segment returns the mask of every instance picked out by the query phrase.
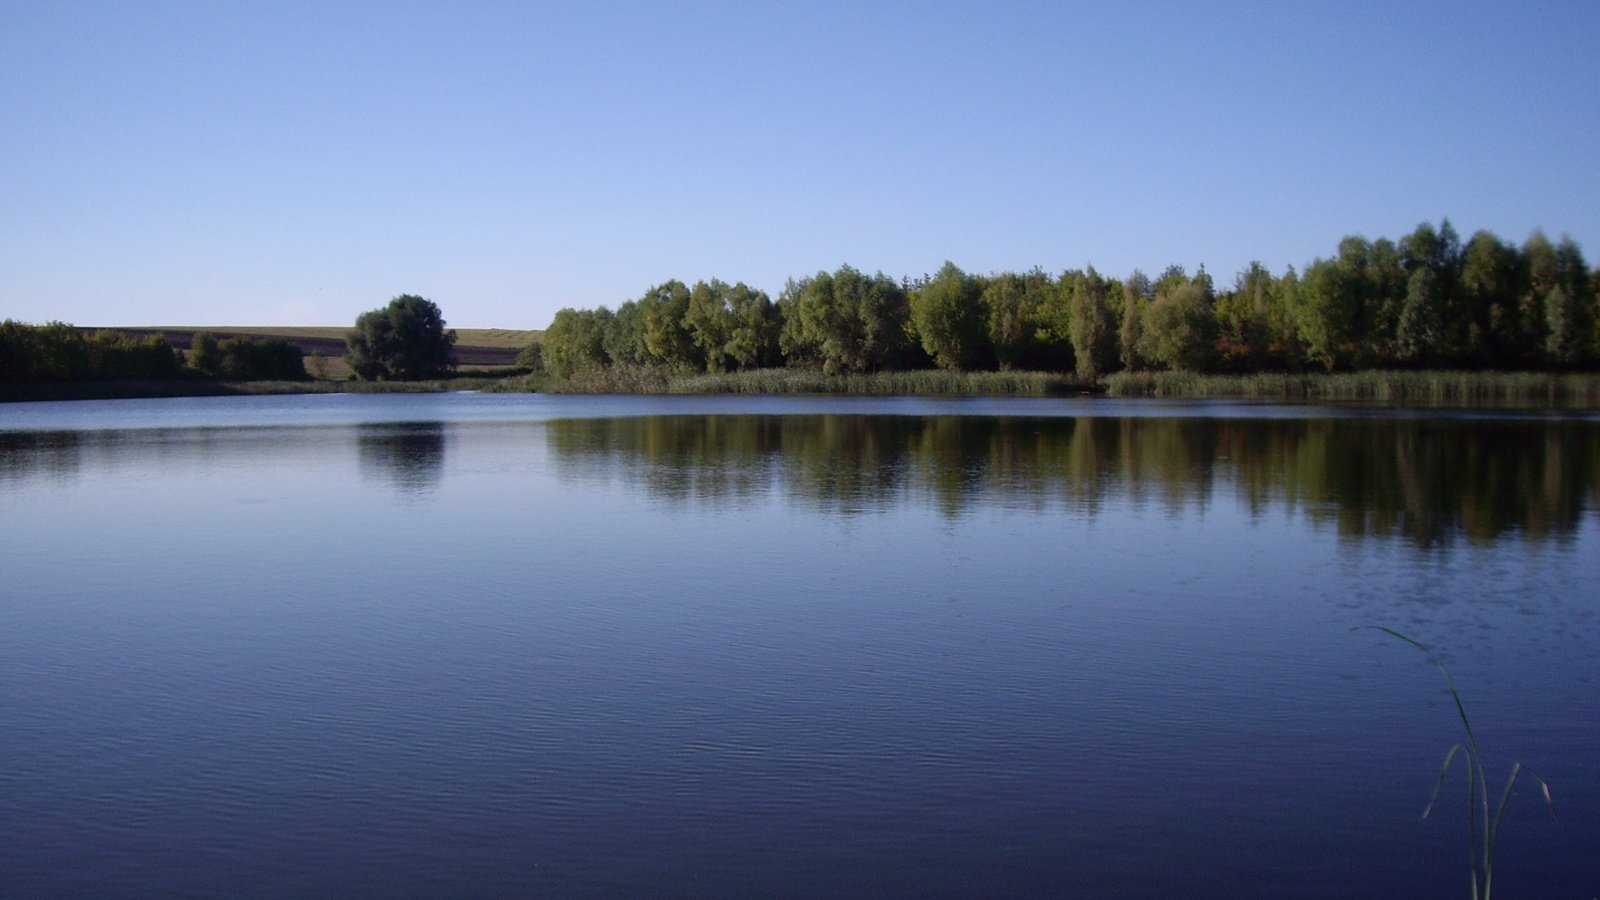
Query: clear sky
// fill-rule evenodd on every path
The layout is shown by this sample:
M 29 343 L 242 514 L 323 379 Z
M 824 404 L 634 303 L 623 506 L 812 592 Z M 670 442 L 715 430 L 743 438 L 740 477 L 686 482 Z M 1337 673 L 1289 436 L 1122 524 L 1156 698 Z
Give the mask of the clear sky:
M 1600 242 L 1600 2 L 1046 3 L 1004 2 L 602 3 L 72 2 L 0 0 L 0 318 L 94 325 L 343 325 L 401 292 L 434 299 L 454 327 L 543 328 L 560 306 L 614 306 L 667 279 L 744 281 L 777 296 L 787 279 L 846 264 L 899 277 L 933 272 L 947 259 L 974 273 L 1095 266 L 1109 275 L 1204 264 L 1223 287 L 1253 258 L 1277 272 L 1334 253 L 1342 235 L 1398 236 L 1446 216 L 1465 237 L 1480 227 L 1520 243 L 1534 228 L 1573 236 L 1596 263 Z

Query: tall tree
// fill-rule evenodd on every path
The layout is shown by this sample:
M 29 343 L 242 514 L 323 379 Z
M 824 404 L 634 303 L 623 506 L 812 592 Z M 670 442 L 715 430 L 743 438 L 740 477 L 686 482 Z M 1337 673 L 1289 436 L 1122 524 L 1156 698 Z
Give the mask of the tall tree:
M 1410 283 L 1400 248 L 1387 238 L 1380 238 L 1369 245 L 1365 254 L 1359 288 L 1351 288 L 1360 293 L 1362 309 L 1361 341 L 1355 356 L 1357 364 L 1363 366 L 1383 366 L 1400 356 L 1397 346 L 1399 325 L 1410 287 Z M 1442 297 L 1434 302 L 1442 309 Z
M 1171 369 L 1194 371 L 1204 371 L 1210 363 L 1215 341 L 1215 319 L 1211 309 L 1212 299 L 1203 282 L 1197 280 L 1168 287 L 1145 309 L 1140 354 Z
M 200 331 L 192 334 L 187 360 L 188 366 L 212 377 L 220 377 L 222 370 L 222 360 L 218 341 L 210 332 Z
M 724 351 L 735 367 L 744 370 L 778 365 L 780 361 L 778 338 L 782 328 L 782 318 L 778 308 L 764 291 L 755 290 L 741 282 L 734 285 L 728 296 L 731 323 Z
M 949 370 L 964 370 L 973 368 L 983 352 L 987 337 L 982 299 L 982 284 L 948 260 L 933 278 L 910 293 L 909 301 L 911 321 L 922 347 L 939 367 Z
M 1558 284 L 1549 291 L 1544 300 L 1546 331 L 1545 356 L 1550 364 L 1560 367 L 1569 366 L 1577 360 L 1582 348 L 1583 333 L 1579 320 L 1577 305 L 1562 285 Z
M 1149 361 L 1142 353 L 1144 319 L 1147 307 L 1154 297 L 1154 290 L 1147 276 L 1141 270 L 1135 270 L 1123 284 L 1123 311 L 1119 331 L 1119 354 L 1124 368 L 1131 370 L 1140 370 L 1148 367 Z
M 605 316 L 602 343 L 605 358 L 612 364 L 643 366 L 651 362 L 651 356 L 647 345 L 645 319 L 638 300 L 629 300 L 621 304 L 616 311 Z M 606 312 L 603 306 L 600 312 Z
M 1529 364 L 1538 357 L 1536 330 L 1530 330 L 1518 314 L 1518 298 L 1522 293 L 1525 274 L 1519 252 L 1489 232 L 1480 230 L 1473 235 L 1464 248 L 1460 286 L 1463 306 L 1469 319 L 1469 348 L 1477 363 L 1497 367 L 1511 367 Z
M 581 371 L 598 368 L 606 364 L 607 358 L 604 345 L 610 313 L 603 307 L 597 310 L 582 310 L 567 308 L 559 310 L 543 336 L 543 362 L 548 371 L 561 378 L 567 378 Z
M 905 289 L 881 273 L 869 277 L 847 265 L 832 273 L 820 272 L 815 276 L 789 283 L 779 301 L 784 320 L 781 340 L 784 353 L 793 360 L 808 361 L 821 366 L 825 372 L 861 372 L 898 367 L 909 346 L 909 306 Z
M 672 280 L 648 289 L 637 303 L 643 319 L 645 346 L 653 363 L 699 371 L 705 368 L 706 363 L 687 321 L 690 299 L 690 290 L 682 281 Z
M 1213 308 L 1217 320 L 1219 346 L 1232 367 L 1258 370 L 1269 367 L 1269 346 L 1272 340 L 1272 311 L 1277 298 L 1275 279 L 1262 263 L 1254 261 L 1236 277 L 1234 289 L 1217 298 Z
M 1462 250 L 1458 236 L 1450 222 L 1445 218 L 1437 229 L 1427 222 L 1422 223 L 1410 234 L 1400 240 L 1399 249 L 1402 265 L 1406 272 L 1408 296 L 1416 271 L 1426 268 L 1434 273 L 1434 303 L 1440 312 L 1440 328 L 1430 353 L 1439 361 L 1459 361 L 1468 355 L 1470 317 L 1460 299 L 1459 283 L 1462 264 Z
M 1070 335 L 1076 363 L 1075 368 L 1080 381 L 1093 381 L 1113 366 L 1117 356 L 1117 336 L 1108 302 L 1108 284 L 1091 266 L 1086 272 L 1077 275 L 1070 307 Z
M 731 286 L 713 278 L 711 282 L 699 281 L 691 289 L 684 322 L 696 348 L 697 355 L 705 361 L 705 370 L 711 372 L 724 372 L 732 365 L 725 350 L 733 327 L 733 315 L 728 303 Z
M 1445 318 L 1438 276 L 1431 267 L 1419 267 L 1412 273 L 1396 329 L 1395 346 L 1398 359 L 1412 365 L 1427 364 L 1440 354 L 1445 323 Z
M 1005 273 L 990 278 L 984 288 L 982 303 L 986 312 L 988 341 L 994 352 L 999 368 L 1006 370 L 1035 366 L 1049 366 L 1068 355 L 1053 340 L 1044 318 L 1050 296 L 1055 290 L 1053 279 L 1041 269 L 1036 268 L 1025 274 Z
M 1556 248 L 1557 264 L 1562 287 L 1571 306 L 1570 316 L 1574 333 L 1570 358 L 1562 361 L 1562 366 L 1581 361 L 1592 354 L 1600 358 L 1600 309 L 1596 308 L 1595 284 L 1579 247 L 1569 236 L 1564 235 Z M 1549 303 L 1547 299 L 1547 323 L 1549 320 Z
M 1317 259 L 1310 264 L 1301 278 L 1297 295 L 1296 327 L 1306 345 L 1308 355 L 1329 370 L 1348 366 L 1354 362 L 1365 336 L 1363 325 L 1367 291 L 1364 274 L 1370 245 L 1359 237 L 1342 240 L 1340 256 L 1331 260 Z
M 452 368 L 454 364 L 452 349 L 456 341 L 456 332 L 448 329 L 439 307 L 431 301 L 416 295 L 399 295 L 385 307 L 362 313 L 357 319 L 354 328 L 346 333 L 347 361 L 358 376 L 364 380 L 393 379 L 408 380 L 435 376 Z

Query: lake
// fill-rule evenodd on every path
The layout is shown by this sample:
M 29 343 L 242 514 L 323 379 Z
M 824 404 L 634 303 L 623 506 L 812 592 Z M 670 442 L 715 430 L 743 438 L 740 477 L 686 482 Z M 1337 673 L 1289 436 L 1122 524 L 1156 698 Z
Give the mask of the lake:
M 1600 877 L 1600 417 L 1084 399 L 647 398 L 456 394 L 214 398 L 0 405 L 0 894 L 124 896 L 778 896 L 1467 897 L 1466 782 L 1458 759 L 1431 816 L 1420 818 L 1446 752 L 1463 732 L 1444 679 L 1422 651 L 1362 625 L 1394 627 L 1433 647 L 1459 687 L 1497 792 L 1516 761 L 1550 785 L 1555 815 L 1526 776 L 1506 808 L 1494 884 L 1505 897 L 1594 897 Z

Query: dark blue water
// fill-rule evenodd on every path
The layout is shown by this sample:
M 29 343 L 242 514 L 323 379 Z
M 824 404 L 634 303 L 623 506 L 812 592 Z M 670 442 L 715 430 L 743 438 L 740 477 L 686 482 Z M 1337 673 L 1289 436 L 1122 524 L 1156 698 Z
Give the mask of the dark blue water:
M 1593 417 L 1079 401 L 595 398 L 404 395 L 0 405 L 0 894 L 127 896 L 387 895 L 1461 897 L 1468 894 L 1464 781 L 1458 763 L 1431 818 L 1418 818 L 1460 723 L 1441 676 L 1420 651 L 1358 625 L 1398 627 L 1435 647 L 1462 691 L 1496 789 L 1518 760 L 1551 785 L 1556 818 L 1526 777 L 1506 808 L 1494 883 L 1502 897 L 1592 897 L 1600 887 L 1600 426 Z

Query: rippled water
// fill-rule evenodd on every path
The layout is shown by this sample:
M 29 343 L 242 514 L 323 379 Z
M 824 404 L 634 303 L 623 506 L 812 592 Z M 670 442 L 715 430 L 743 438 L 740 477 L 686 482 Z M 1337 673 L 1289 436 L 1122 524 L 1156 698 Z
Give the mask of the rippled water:
M 1439 814 L 1418 820 L 1440 762 L 1461 731 L 1441 678 L 1418 651 L 1356 625 L 1394 626 L 1436 646 L 1461 688 L 1496 782 L 1519 760 L 1552 785 L 1557 820 L 1528 782 L 1510 804 L 1495 878 L 1505 896 L 1592 896 L 1600 887 L 1600 422 L 1590 417 L 1093 401 L 609 398 L 399 395 L 0 405 L 0 895 L 899 895 L 1465 897 L 1464 781 L 1447 785 Z

